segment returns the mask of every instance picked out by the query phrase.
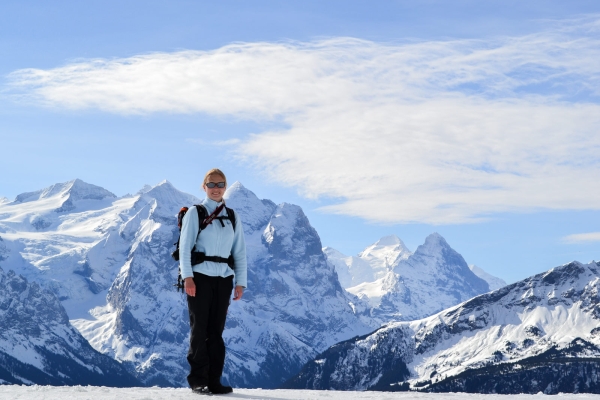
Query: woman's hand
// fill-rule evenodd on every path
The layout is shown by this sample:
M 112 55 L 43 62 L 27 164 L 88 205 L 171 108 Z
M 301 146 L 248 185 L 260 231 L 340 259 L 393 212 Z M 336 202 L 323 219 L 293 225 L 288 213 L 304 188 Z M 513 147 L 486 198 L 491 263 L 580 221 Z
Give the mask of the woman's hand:
M 196 286 L 194 282 L 192 277 L 187 277 L 189 278 L 185 278 L 184 283 L 185 291 L 189 296 L 194 297 L 195 297 L 196 291 Z
M 234 292 L 234 296 L 233 300 L 236 301 L 241 299 L 244 291 L 244 288 L 245 287 L 237 285 L 239 286 L 235 286 Z

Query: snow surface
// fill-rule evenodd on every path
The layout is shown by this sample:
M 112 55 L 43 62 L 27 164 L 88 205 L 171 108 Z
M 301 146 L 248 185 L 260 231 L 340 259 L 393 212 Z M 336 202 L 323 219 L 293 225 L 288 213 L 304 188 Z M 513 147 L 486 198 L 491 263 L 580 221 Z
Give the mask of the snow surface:
M 120 388 L 81 386 L 34 386 L 0 385 L 0 399 L 21 400 L 61 400 L 67 399 L 104 400 L 120 398 L 131 400 L 167 399 L 197 399 L 202 398 L 192 393 L 189 389 L 173 389 L 152 387 L 148 388 Z M 338 391 L 286 390 L 239 389 L 234 389 L 234 393 L 224 396 L 218 396 L 214 398 L 264 399 L 271 400 L 304 399 L 373 399 L 390 400 L 394 399 L 407 400 L 434 400 L 447 399 L 492 400 L 496 399 L 525 400 L 544 398 L 543 394 L 533 395 L 522 394 L 516 395 L 491 395 L 456 393 L 433 394 L 429 393 L 398 392 L 394 393 L 366 391 L 362 392 Z M 560 399 L 571 400 L 600 400 L 600 395 L 586 394 L 559 394 Z
M 498 289 L 507 285 L 507 283 L 502 279 L 494 276 L 488 273 L 481 268 L 475 265 L 469 265 L 469 268 L 475 275 L 484 280 L 488 283 L 490 290 L 494 290 Z

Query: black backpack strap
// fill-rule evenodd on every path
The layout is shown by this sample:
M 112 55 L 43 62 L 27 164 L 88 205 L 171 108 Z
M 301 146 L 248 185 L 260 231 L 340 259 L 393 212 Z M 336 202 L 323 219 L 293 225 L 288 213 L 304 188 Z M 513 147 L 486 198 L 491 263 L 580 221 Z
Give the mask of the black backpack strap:
M 196 207 L 198 216 L 199 225 L 198 236 L 202 229 L 202 224 L 207 215 L 207 209 L 202 205 L 193 205 Z M 178 279 L 177 283 L 173 285 L 177 288 L 177 292 L 178 291 L 184 292 L 184 282 L 181 276 L 181 271 L 179 267 L 178 275 Z M 179 248 L 180 240 L 181 234 L 176 243 L 176 250 L 172 253 L 172 257 L 177 261 L 179 261 Z M 195 243 L 192 249 L 192 258 L 194 255 L 195 251 Z
M 226 207 L 225 206 L 226 210 L 228 219 L 231 221 L 234 232 L 235 232 L 236 226 L 236 217 L 235 213 L 232 208 Z
M 202 205 L 193 205 L 196 207 L 197 211 L 199 227 L 197 236 L 196 239 L 197 242 L 198 238 L 198 237 L 203 229 L 202 226 L 204 220 L 207 216 L 207 212 L 206 208 Z M 195 251 L 195 243 L 194 246 L 191 251 Z
M 208 213 L 206 209 L 203 205 L 199 204 L 200 205 L 194 205 L 197 210 L 199 225 L 199 234 L 203 230 L 202 225 L 204 221 L 207 217 Z M 227 213 L 227 217 L 218 217 L 214 219 L 219 219 L 222 224 L 222 219 L 228 219 L 231 221 L 234 232 L 236 228 L 236 215 L 233 209 L 226 206 L 225 207 Z
M 232 208 L 225 207 L 227 214 L 227 216 L 221 216 L 214 218 L 220 222 L 222 227 L 225 227 L 223 220 L 230 220 L 231 223 L 234 231 L 235 232 L 236 221 L 236 217 L 235 213 Z
M 208 214 L 207 210 L 206 209 L 203 205 L 193 205 L 196 207 L 198 216 L 199 230 L 198 235 L 203 230 L 202 225 Z

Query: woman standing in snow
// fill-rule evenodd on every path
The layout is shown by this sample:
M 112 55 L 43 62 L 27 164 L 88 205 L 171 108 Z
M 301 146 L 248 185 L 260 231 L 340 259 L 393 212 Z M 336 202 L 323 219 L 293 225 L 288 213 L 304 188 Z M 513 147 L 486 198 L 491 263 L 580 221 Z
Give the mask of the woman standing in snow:
M 187 296 L 191 330 L 190 343 L 187 359 L 190 365 L 190 372 L 187 378 L 189 384 L 193 391 L 199 393 L 225 394 L 232 392 L 232 388 L 221 384 L 220 379 L 223 371 L 225 356 L 225 345 L 222 337 L 232 290 L 234 294 L 233 300 L 240 300 L 247 284 L 247 267 L 245 241 L 241 222 L 237 213 L 226 207 L 223 197 L 227 186 L 225 174 L 218 169 L 212 169 L 205 175 L 202 187 L 207 196 L 201 203 L 200 217 L 204 217 L 201 224 L 197 207 L 191 207 L 183 218 L 180 239 L 180 268 Z

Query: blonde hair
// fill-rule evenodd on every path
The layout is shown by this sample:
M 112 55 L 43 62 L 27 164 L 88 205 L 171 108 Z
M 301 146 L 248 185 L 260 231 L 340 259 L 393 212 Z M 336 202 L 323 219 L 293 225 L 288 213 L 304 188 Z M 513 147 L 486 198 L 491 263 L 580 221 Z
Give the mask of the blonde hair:
M 205 185 L 211 175 L 218 175 L 222 177 L 225 182 L 226 186 L 227 184 L 227 180 L 225 175 L 221 170 L 217 168 L 212 168 L 214 169 L 209 170 L 206 174 L 203 181 L 202 188 Z

